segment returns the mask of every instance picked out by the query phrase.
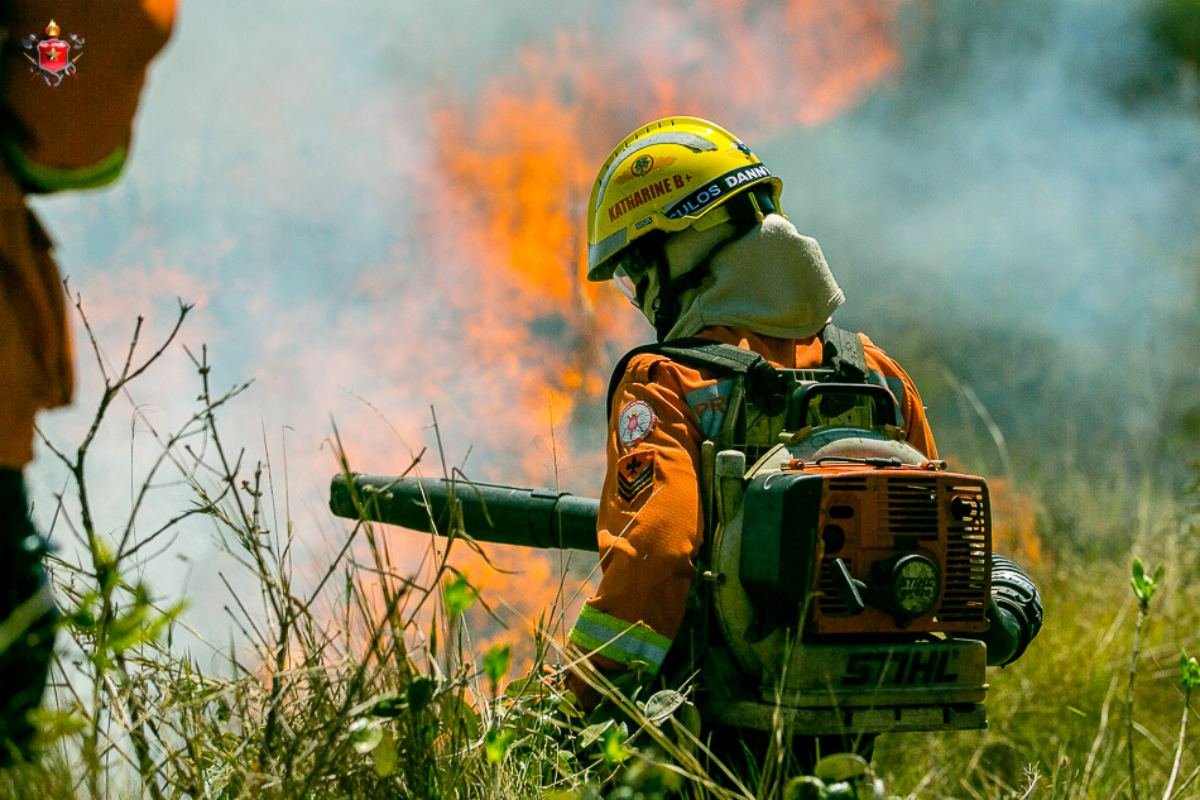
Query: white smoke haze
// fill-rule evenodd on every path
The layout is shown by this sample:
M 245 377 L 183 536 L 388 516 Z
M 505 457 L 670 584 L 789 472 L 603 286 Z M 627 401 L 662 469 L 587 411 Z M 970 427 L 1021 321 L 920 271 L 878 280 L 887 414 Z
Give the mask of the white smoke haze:
M 335 419 L 357 469 L 395 473 L 431 441 L 429 406 L 436 406 L 449 459 L 480 479 L 547 484 L 594 496 L 601 481 L 602 398 L 588 390 L 565 407 L 532 381 L 537 350 L 592 352 L 600 380 L 620 349 L 652 335 L 639 314 L 611 303 L 593 308 L 579 292 L 542 310 L 497 274 L 485 231 L 453 227 L 469 200 L 450 189 L 434 112 L 482 107 L 484 92 L 534 54 L 579 49 L 558 93 L 567 102 L 591 80 L 627 102 L 608 145 L 640 121 L 652 87 L 621 85 L 635 70 L 589 75 L 589 56 L 697 66 L 730 47 L 713 18 L 670 6 L 654 13 L 630 2 L 543 7 L 514 3 L 282 2 L 185 2 L 174 42 L 152 72 L 130 167 L 119 185 L 101 192 L 36 201 L 58 244 L 59 259 L 112 360 L 119 358 L 137 313 L 149 316 L 144 341 L 153 343 L 173 322 L 177 297 L 198 304 L 181 337 L 194 354 L 207 343 L 217 389 L 251 378 L 255 385 L 223 415 L 227 441 L 280 470 L 286 441 L 292 513 L 314 560 L 340 525 L 323 508 L 334 461 L 326 442 Z M 681 112 L 708 116 L 743 135 L 786 184 L 784 207 L 803 232 L 819 238 L 849 299 L 843 318 L 877 337 L 895 356 L 945 361 L 972 383 L 1002 424 L 1029 433 L 1025 397 L 1039 395 L 1048 368 L 1104 399 L 1132 386 L 1129 406 L 1112 410 L 1121 437 L 1152 431 L 1161 377 L 1174 371 L 1174 321 L 1194 313 L 1196 284 L 1186 261 L 1197 248 L 1200 113 L 1171 90 L 1139 102 L 1123 96 L 1121 86 L 1163 62 L 1141 23 L 1123 4 L 1061 0 L 1046 4 L 904 3 L 900 13 L 905 65 L 857 108 L 825 124 L 777 126 L 738 118 L 683 79 L 673 88 Z M 222 641 L 220 569 L 211 524 L 191 523 L 148 577 L 165 596 L 192 596 L 191 624 Z M 155 446 L 140 427 L 130 447 L 131 407 L 119 404 L 93 457 L 92 488 L 103 519 L 119 520 Z M 131 394 L 142 412 L 166 428 L 191 414 L 198 385 L 186 355 L 177 347 Z M 42 426 L 56 442 L 71 444 L 86 430 L 99 381 L 77 325 L 80 385 L 75 408 L 43 416 Z M 783 31 L 752 23 L 751 70 L 729 75 L 728 92 L 778 73 Z M 44 451 L 29 474 L 43 528 L 65 477 Z M 177 511 L 180 494 L 167 489 L 150 509 L 146 529 Z M 588 174 L 606 154 L 590 141 L 576 154 Z M 1058 398 L 1064 426 L 1083 430 L 1099 421 L 1073 418 L 1070 400 Z M 986 372 L 995 363 L 1023 364 L 1021 382 Z M 1059 352 L 1051 365 L 1019 343 L 1030 341 Z M 542 415 L 528 426 L 512 424 L 514 407 Z M 581 234 L 586 197 L 571 197 Z M 490 342 L 469 325 L 483 322 L 497 334 Z M 452 233 L 431 241 L 431 219 Z M 1025 339 L 997 340 L 987 332 L 1009 332 Z M 562 269 L 578 275 L 569 251 Z
M 918 347 L 908 354 L 947 362 L 971 383 L 1011 438 L 1046 451 L 1090 449 L 1093 457 L 1110 447 L 1146 465 L 1162 459 L 1163 401 L 1172 382 L 1195 379 L 1198 364 L 1187 326 L 1195 316 L 1200 220 L 1196 213 L 1200 157 L 1200 110 L 1177 65 L 1151 40 L 1146 15 L 1129 4 L 1062 1 L 1054 3 L 929 4 L 937 17 L 910 16 L 905 70 L 893 86 L 877 92 L 864 106 L 830 124 L 773 141 L 768 155 L 796 171 L 785 192 L 785 207 L 800 227 L 821 241 L 848 297 L 845 317 L 861 327 Z M 948 409 L 936 407 L 932 422 L 945 443 L 962 446 Z

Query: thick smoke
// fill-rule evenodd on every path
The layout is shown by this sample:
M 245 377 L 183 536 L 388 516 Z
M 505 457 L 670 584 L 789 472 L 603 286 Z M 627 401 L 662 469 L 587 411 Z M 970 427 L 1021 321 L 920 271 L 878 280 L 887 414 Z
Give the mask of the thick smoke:
M 934 423 L 951 451 L 965 456 L 970 442 L 960 434 L 972 425 L 939 396 L 939 364 L 972 387 L 1018 450 L 1018 462 L 1061 464 L 1078 453 L 1084 465 L 1120 463 L 1162 467 L 1172 424 L 1171 390 L 1198 377 L 1194 341 L 1200 218 L 1195 213 L 1200 165 L 1200 110 L 1195 103 L 1194 78 L 1152 38 L 1151 16 L 1129 4 L 1062 1 L 1055 3 L 927 4 L 908 8 L 904 71 L 862 108 L 826 126 L 794 134 L 770 146 L 792 171 L 786 207 L 800 225 L 823 242 L 850 298 L 847 317 L 908 349 L 935 405 Z

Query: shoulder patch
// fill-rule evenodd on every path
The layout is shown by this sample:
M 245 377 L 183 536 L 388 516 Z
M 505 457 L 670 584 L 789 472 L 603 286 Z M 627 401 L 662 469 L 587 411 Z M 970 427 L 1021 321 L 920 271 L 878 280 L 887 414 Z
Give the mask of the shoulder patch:
M 649 403 L 642 400 L 635 400 L 626 404 L 619 413 L 617 424 L 617 431 L 620 443 L 626 447 L 631 447 L 643 441 L 653 429 L 657 421 L 657 417 Z
M 684 399 L 695 416 L 702 435 L 710 439 L 715 437 L 720 431 L 724 422 L 728 401 L 732 391 L 734 380 L 726 379 L 698 388 L 684 395 Z
M 636 499 L 653 484 L 654 476 L 654 452 L 650 450 L 642 450 L 627 454 L 619 459 L 617 467 L 617 493 L 621 501 L 628 506 L 633 504 Z

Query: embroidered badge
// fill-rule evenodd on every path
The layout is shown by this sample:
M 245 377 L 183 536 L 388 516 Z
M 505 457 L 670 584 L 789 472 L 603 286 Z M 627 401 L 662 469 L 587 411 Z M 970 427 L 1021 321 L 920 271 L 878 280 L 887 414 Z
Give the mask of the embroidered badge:
M 635 400 L 628 403 L 621 409 L 617 425 L 617 431 L 621 444 L 626 447 L 630 447 L 644 440 L 653 429 L 657 418 L 652 408 L 647 402 L 640 400 Z
M 652 485 L 654 476 L 654 451 L 643 450 L 628 454 L 620 459 L 617 466 L 617 491 L 619 498 L 627 504 L 631 504 L 648 488 Z

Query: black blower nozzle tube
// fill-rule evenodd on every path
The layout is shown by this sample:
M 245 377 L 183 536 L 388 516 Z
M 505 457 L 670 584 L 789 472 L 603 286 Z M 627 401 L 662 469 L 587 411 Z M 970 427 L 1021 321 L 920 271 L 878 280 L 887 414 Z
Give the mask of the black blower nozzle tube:
M 596 525 L 599 500 L 559 492 L 432 478 L 404 478 L 352 474 L 335 476 L 331 482 L 330 509 L 337 516 L 385 523 L 416 530 L 448 535 L 451 529 L 449 508 L 451 496 L 461 510 L 462 530 L 476 540 L 544 549 L 572 549 L 597 552 Z

